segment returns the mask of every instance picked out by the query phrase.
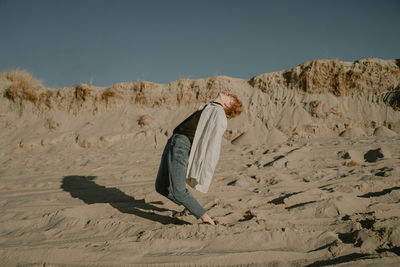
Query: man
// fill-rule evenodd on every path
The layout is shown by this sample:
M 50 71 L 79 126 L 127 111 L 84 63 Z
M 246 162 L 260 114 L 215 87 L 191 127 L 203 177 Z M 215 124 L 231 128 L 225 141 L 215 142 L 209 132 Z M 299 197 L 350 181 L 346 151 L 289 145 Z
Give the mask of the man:
M 216 99 L 201 107 L 175 128 L 164 149 L 155 185 L 156 191 L 179 205 L 182 205 L 198 219 L 200 218 L 203 222 L 215 225 L 214 221 L 210 217 L 194 197 L 190 193 L 186 187 L 185 182 L 200 192 L 206 193 L 210 185 L 214 171 L 218 161 L 221 145 L 222 136 L 226 129 L 228 119 L 238 116 L 242 111 L 242 103 L 236 96 L 226 93 L 219 93 Z

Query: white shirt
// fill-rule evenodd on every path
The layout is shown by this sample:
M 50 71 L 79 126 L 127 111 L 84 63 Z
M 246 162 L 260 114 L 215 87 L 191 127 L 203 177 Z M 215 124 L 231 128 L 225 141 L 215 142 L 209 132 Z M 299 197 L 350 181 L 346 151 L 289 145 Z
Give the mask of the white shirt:
M 189 157 L 186 177 L 186 181 L 190 186 L 199 191 L 204 193 L 208 192 L 216 165 L 219 159 L 222 137 L 227 127 L 227 120 L 224 109 L 220 104 L 209 102 L 202 112 L 198 123 L 196 129 Z M 198 109 L 202 109 L 203 105 Z

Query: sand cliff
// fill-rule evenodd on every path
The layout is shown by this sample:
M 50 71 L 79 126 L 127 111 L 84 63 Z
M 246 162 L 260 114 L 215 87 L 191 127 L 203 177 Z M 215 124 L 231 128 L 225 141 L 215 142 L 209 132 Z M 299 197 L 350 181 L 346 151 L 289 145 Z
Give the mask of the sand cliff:
M 105 146 L 128 138 L 136 138 L 140 135 L 145 135 L 145 141 L 141 139 L 140 144 L 154 145 L 164 142 L 175 125 L 196 109 L 200 104 L 212 100 L 220 90 L 232 92 L 242 99 L 245 107 L 243 115 L 231 121 L 225 135 L 226 141 L 243 144 L 255 144 L 276 143 L 289 139 L 340 134 L 352 128 L 362 128 L 366 135 L 372 135 L 375 128 L 382 126 L 400 134 L 400 72 L 399 61 L 370 58 L 350 63 L 336 60 L 321 60 L 309 61 L 289 70 L 263 74 L 245 80 L 221 76 L 195 80 L 183 79 L 165 84 L 157 84 L 149 82 L 128 82 L 118 83 L 108 87 L 99 87 L 83 84 L 72 87 L 65 87 L 58 90 L 45 88 L 27 73 L 2 74 L 0 81 L 0 106 L 2 129 L 2 146 L 25 148 L 57 143 L 61 140 L 70 144 L 76 143 L 82 147 Z M 6 140 L 12 131 L 14 137 L 10 140 Z

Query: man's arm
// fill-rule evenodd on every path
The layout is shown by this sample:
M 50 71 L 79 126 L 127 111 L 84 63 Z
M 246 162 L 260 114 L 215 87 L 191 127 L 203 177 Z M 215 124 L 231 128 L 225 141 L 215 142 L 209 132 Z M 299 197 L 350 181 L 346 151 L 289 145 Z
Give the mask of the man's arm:
M 203 164 L 202 171 L 200 175 L 200 183 L 207 192 L 209 187 L 210 186 L 215 169 L 218 162 L 220 153 L 222 137 L 226 129 L 226 118 L 224 112 L 222 118 L 220 113 L 216 117 L 215 124 L 210 134 Z

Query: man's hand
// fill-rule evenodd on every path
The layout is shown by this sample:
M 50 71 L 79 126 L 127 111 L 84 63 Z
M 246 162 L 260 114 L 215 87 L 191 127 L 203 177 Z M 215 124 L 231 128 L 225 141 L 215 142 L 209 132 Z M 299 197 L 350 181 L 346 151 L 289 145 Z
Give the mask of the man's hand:
M 214 221 L 213 221 L 207 213 L 205 213 L 201 218 L 202 221 L 206 223 L 208 223 L 212 225 L 215 225 Z

